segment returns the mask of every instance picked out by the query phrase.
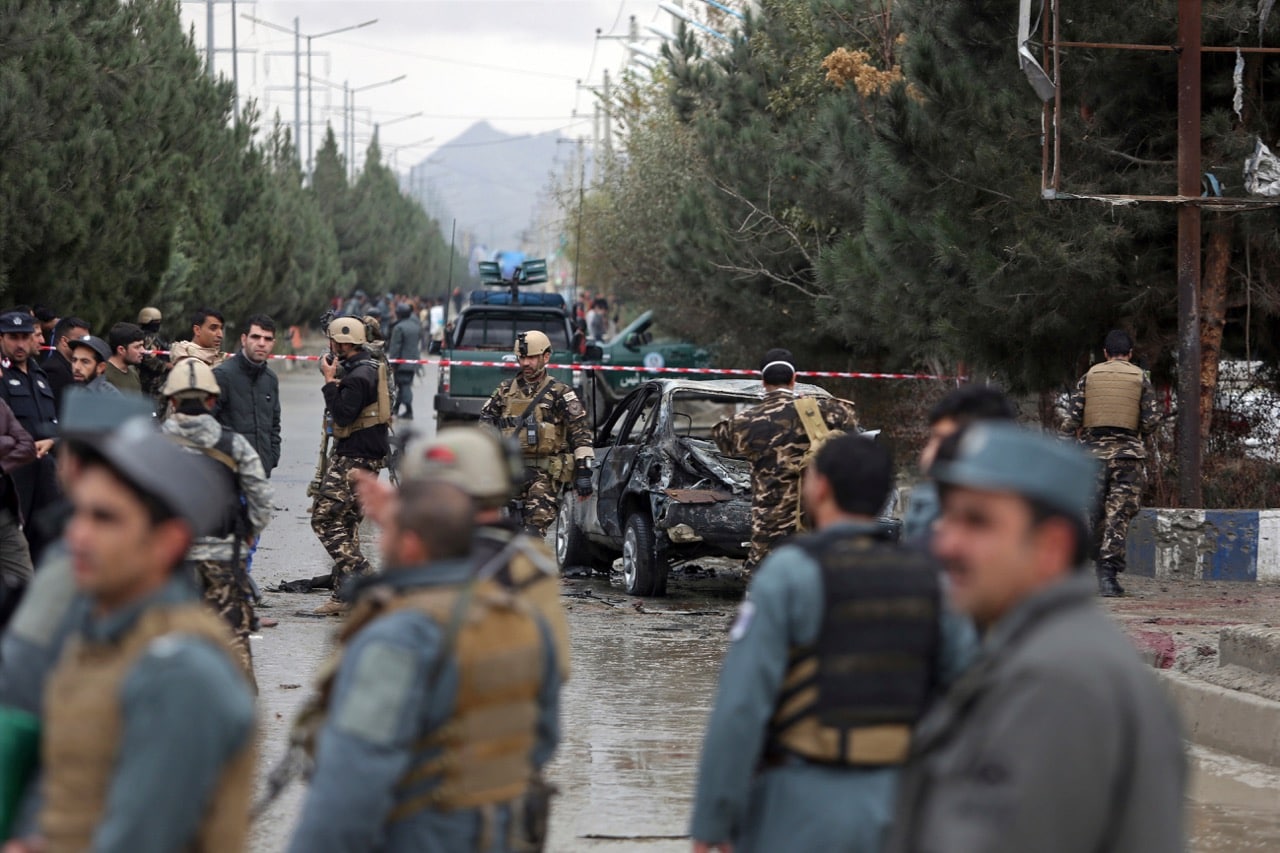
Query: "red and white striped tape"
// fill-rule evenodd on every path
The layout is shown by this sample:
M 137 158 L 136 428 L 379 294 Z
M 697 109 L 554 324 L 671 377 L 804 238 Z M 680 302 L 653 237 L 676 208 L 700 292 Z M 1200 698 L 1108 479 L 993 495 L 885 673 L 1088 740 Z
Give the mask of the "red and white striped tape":
M 590 364 L 549 364 L 548 368 L 650 374 L 736 376 L 757 378 L 761 375 L 759 370 L 676 367 L 657 367 Z M 956 377 L 923 373 L 890 373 L 823 371 L 797 371 L 797 377 L 809 378 L 952 381 L 961 377 Z M 428 359 L 387 359 L 390 364 L 425 365 L 434 363 L 442 367 L 458 366 L 463 367 L 493 367 L 514 370 L 517 364 L 506 361 L 454 360 L 441 358 L 435 361 Z M 273 354 L 268 358 L 281 361 L 318 361 L 322 356 Z M 144 351 L 149 355 L 169 355 L 168 351 Z M 52 347 L 41 347 L 46 351 Z

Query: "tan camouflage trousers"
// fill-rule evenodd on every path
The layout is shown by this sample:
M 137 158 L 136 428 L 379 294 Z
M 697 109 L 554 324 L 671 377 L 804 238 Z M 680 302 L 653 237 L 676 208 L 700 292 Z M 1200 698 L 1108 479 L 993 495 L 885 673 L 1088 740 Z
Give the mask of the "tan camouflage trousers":
M 526 468 L 526 482 L 516 496 L 523 509 L 523 523 L 525 527 L 534 529 L 544 537 L 555 520 L 558 512 L 558 498 L 561 484 L 553 481 L 549 473 L 543 469 Z
M 344 456 L 332 456 L 314 499 L 311 511 L 311 525 L 321 543 L 334 562 L 333 573 L 333 596 L 336 600 L 344 584 L 351 579 L 372 573 L 372 566 L 361 550 L 359 526 L 364 516 L 356 497 L 349 475 L 352 470 L 358 468 L 377 473 L 383 468 L 383 462 Z
M 242 556 L 237 569 L 228 561 L 203 560 L 191 562 L 204 601 L 229 626 L 232 636 L 232 647 L 241 666 L 255 692 L 257 688 L 253 665 L 250 637 L 254 616 L 252 593 L 247 581 L 246 558 Z
M 1145 484 L 1145 460 L 1129 458 L 1101 459 L 1102 467 L 1099 478 L 1099 512 L 1095 528 L 1099 554 L 1098 563 L 1100 567 L 1108 567 L 1122 573 L 1126 566 L 1126 542 L 1130 523 L 1139 510 L 1141 497 Z

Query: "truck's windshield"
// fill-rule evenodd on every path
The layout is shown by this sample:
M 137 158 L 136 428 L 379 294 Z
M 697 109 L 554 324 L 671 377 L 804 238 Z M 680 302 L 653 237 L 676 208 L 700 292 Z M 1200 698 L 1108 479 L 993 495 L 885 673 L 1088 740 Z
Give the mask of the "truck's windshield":
M 518 312 L 485 310 L 467 312 L 463 314 L 454 345 L 459 348 L 507 351 L 511 349 L 518 333 L 537 330 L 546 333 L 555 351 L 566 351 L 570 348 L 564 316 L 552 313 L 540 314 L 526 311 Z

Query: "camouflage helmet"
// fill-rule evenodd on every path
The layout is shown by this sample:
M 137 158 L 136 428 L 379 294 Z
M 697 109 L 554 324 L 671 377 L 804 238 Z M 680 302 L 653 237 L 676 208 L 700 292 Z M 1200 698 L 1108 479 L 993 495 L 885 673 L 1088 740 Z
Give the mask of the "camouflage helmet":
M 534 330 L 518 333 L 514 349 L 515 353 L 521 357 L 537 356 L 550 351 L 552 347 L 549 337 L 543 332 Z
M 345 316 L 336 318 L 330 322 L 327 328 L 327 336 L 335 342 L 356 344 L 362 346 L 367 344 L 367 339 L 365 325 L 359 318 Z
M 480 508 L 495 509 L 504 505 L 512 496 L 517 479 L 524 476 L 524 464 L 520 453 L 491 428 L 480 426 L 455 426 L 441 429 L 436 436 L 411 439 L 406 445 L 401 463 L 400 476 L 404 482 L 427 480 L 443 482 L 456 486 L 472 498 Z
M 203 397 L 207 395 L 220 395 L 221 391 L 212 369 L 198 358 L 190 357 L 178 360 L 171 368 L 161 390 L 163 397 L 186 396 Z
M 137 320 L 137 325 L 145 325 L 154 322 L 162 321 L 162 315 L 159 309 L 154 307 L 149 306 L 142 308 L 138 315 Z

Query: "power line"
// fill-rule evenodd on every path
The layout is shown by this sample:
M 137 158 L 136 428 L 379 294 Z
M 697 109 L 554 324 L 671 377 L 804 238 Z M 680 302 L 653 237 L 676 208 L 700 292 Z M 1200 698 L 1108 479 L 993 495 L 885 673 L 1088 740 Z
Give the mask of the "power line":
M 459 66 L 490 70 L 530 77 L 538 77 L 559 80 L 574 80 L 572 76 L 532 70 L 526 67 L 502 66 L 461 60 L 402 49 L 344 39 L 335 39 L 329 41 L 378 52 L 396 54 L 424 60 Z

